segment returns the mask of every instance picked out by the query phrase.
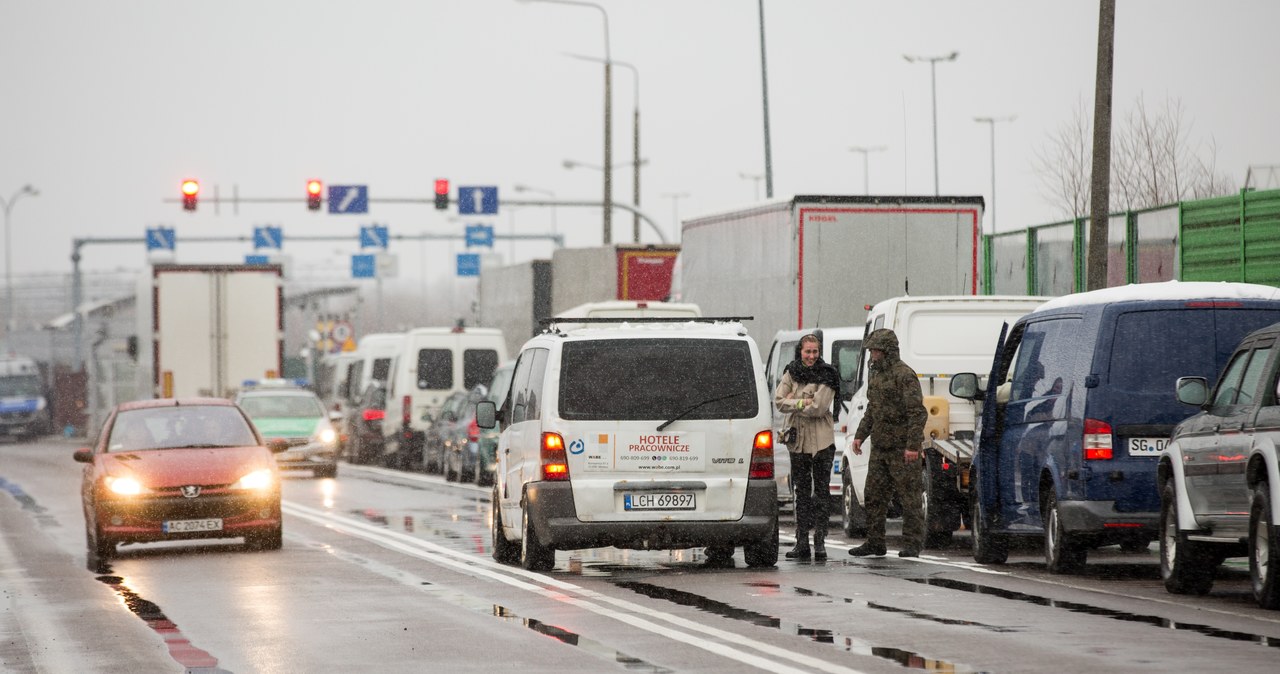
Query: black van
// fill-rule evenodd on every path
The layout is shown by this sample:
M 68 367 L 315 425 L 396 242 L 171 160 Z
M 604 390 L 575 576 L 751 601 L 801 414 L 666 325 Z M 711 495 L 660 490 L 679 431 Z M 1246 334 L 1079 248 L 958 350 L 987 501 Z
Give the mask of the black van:
M 999 340 L 984 394 L 979 391 L 977 375 L 967 372 L 952 379 L 952 395 L 996 402 L 984 405 L 977 447 L 969 478 L 974 558 L 982 563 L 1004 563 L 1010 535 L 1043 535 L 1047 568 L 1056 574 L 1079 571 L 1090 548 L 1117 543 L 1126 551 L 1144 550 L 1157 536 L 1161 497 L 1155 483 L 1157 460 L 1175 425 L 1195 412 L 1169 394 L 1179 376 L 1215 377 L 1239 342 L 1247 333 L 1280 320 L 1280 289 L 1253 284 L 1191 282 L 1133 285 L 1059 297 L 1018 320 Z

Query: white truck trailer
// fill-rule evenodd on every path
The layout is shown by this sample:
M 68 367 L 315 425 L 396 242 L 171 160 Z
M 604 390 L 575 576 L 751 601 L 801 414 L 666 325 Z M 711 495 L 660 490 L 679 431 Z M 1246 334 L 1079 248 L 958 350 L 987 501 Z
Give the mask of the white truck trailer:
M 167 264 L 154 266 L 151 279 L 150 328 L 141 334 L 150 334 L 151 383 L 154 397 L 210 396 L 231 398 L 245 381 L 280 377 L 284 354 L 282 269 L 280 265 L 191 265 Z
M 681 301 L 698 304 L 708 316 L 755 316 L 746 325 L 757 340 L 768 339 L 779 331 L 810 327 L 863 325 L 868 306 L 887 298 L 906 294 L 975 295 L 979 293 L 980 238 L 984 204 L 982 197 L 803 196 L 686 220 L 682 224 L 681 261 Z

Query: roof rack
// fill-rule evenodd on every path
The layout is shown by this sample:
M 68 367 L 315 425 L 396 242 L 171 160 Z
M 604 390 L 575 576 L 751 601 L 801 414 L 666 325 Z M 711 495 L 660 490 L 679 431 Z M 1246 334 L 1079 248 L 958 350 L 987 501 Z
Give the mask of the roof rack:
M 559 323 L 590 324 L 645 323 L 684 323 L 688 322 L 705 323 L 738 322 L 750 320 L 754 320 L 754 316 L 727 316 L 723 317 L 701 316 L 697 317 L 677 316 L 653 316 L 649 317 L 546 317 L 538 319 L 539 324 L 544 326 Z

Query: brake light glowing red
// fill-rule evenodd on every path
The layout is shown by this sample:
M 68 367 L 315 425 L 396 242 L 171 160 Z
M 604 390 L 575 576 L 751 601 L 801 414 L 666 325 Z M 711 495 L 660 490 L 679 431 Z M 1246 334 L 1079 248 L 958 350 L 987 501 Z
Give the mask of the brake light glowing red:
M 1113 448 L 1112 429 L 1110 424 L 1099 420 L 1085 418 L 1084 423 L 1083 442 L 1084 456 L 1085 460 L 1111 460 L 1113 456 Z
M 362 417 L 364 421 L 384 420 L 385 416 L 385 410 L 367 409 L 362 412 Z
M 757 433 L 754 438 L 752 449 L 748 475 L 749 479 L 774 479 L 773 442 L 773 430 L 765 430 Z
M 544 432 L 542 436 L 541 457 L 542 479 L 548 481 L 566 481 L 569 479 L 566 450 L 563 438 L 560 434 L 552 432 Z
M 478 442 L 480 432 L 478 422 L 475 418 L 472 418 L 467 429 L 467 435 L 469 442 Z

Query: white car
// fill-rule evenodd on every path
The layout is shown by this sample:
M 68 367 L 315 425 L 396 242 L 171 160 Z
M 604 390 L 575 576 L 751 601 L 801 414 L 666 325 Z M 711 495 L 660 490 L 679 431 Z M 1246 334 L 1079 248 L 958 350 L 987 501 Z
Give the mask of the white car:
M 742 546 L 748 566 L 767 567 L 777 563 L 778 525 L 769 396 L 757 347 L 740 323 L 705 318 L 669 323 L 661 319 L 626 319 L 627 326 L 585 327 L 564 333 L 553 329 L 526 342 L 519 354 L 510 391 L 499 411 L 492 401 L 479 402 L 476 415 L 482 429 L 501 424 L 498 448 L 499 465 L 493 492 L 493 557 L 502 562 L 517 562 L 529 570 L 548 570 L 555 565 L 555 551 L 610 546 L 633 549 L 673 549 L 705 547 L 709 562 L 730 562 L 736 546 Z

